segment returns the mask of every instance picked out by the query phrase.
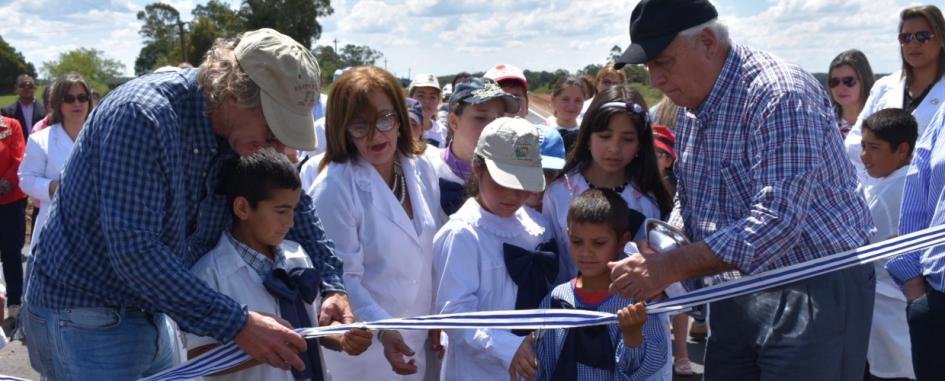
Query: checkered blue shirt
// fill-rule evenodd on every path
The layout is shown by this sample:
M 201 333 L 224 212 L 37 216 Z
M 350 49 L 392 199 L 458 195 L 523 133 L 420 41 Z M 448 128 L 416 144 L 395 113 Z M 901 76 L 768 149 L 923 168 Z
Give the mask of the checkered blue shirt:
M 276 246 L 272 247 L 274 259 L 271 259 L 240 241 L 235 238 L 230 232 L 224 232 L 225 235 L 234 248 L 236 252 L 244 262 L 254 270 L 262 279 L 266 279 L 273 268 L 285 268 L 286 259 L 283 251 L 280 246 Z
M 872 220 L 864 199 L 856 191 L 857 183 L 853 168 L 846 156 L 830 102 L 824 89 L 812 75 L 793 65 L 760 51 L 733 44 L 720 75 L 703 104 L 697 109 L 680 111 L 676 130 L 679 159 L 674 167 L 679 181 L 673 223 L 682 222 L 691 239 L 704 241 L 714 253 L 743 273 L 755 273 L 802 262 L 857 247 L 867 242 L 873 230 Z
M 26 297 L 29 303 L 49 308 L 134 306 L 151 311 L 168 313 L 185 331 L 225 342 L 233 338 L 247 319 L 247 310 L 228 297 L 211 289 L 189 272 L 189 268 L 203 255 L 211 250 L 230 223 L 230 213 L 224 196 L 215 193 L 218 171 L 223 161 L 234 155 L 226 144 L 214 136 L 206 112 L 206 102 L 196 82 L 196 69 L 182 72 L 153 74 L 135 79 L 110 93 L 92 113 L 77 141 L 69 162 L 65 167 L 54 206 L 35 253 Z M 303 194 L 295 216 L 295 227 L 286 238 L 301 243 L 321 273 L 325 290 L 342 290 L 342 264 L 333 251 L 332 243 L 325 237 L 310 197 Z

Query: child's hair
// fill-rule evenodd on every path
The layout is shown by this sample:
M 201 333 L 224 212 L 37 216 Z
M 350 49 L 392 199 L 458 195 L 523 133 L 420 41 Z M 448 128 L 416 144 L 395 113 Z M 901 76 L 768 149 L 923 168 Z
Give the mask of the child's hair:
M 454 90 L 458 84 L 467 79 L 473 77 L 470 73 L 466 72 L 461 72 L 454 75 L 454 76 L 451 83 Z
M 479 195 L 479 187 L 480 183 L 478 177 L 474 175 L 470 175 L 466 180 L 465 187 L 466 197 L 474 198 Z M 478 168 L 480 172 L 480 175 L 489 171 L 488 170 L 484 158 L 480 155 L 475 155 L 470 163 L 472 168 Z
M 556 97 L 560 95 L 563 91 L 570 87 L 575 86 L 581 89 L 582 95 L 584 95 L 585 91 L 582 79 L 569 75 L 561 78 L 553 85 L 552 90 L 552 97 Z
M 901 143 L 908 143 L 910 157 L 912 153 L 918 136 L 918 128 L 917 121 L 910 113 L 898 108 L 889 108 L 878 111 L 863 121 L 862 128 L 871 132 L 879 139 L 889 143 L 892 150 L 896 150 Z
M 569 226 L 573 224 L 605 224 L 612 227 L 617 237 L 621 237 L 630 230 L 629 209 L 627 202 L 618 194 L 614 191 L 609 189 L 592 188 L 585 191 L 573 200 L 568 211 L 567 222 Z
M 301 182 L 295 167 L 285 155 L 271 148 L 262 149 L 251 155 L 235 157 L 224 162 L 218 180 L 217 193 L 226 195 L 230 207 L 237 197 L 245 197 L 253 208 L 261 201 L 269 199 L 275 190 L 286 189 L 294 190 L 301 188 Z
M 585 99 L 590 99 L 597 95 L 597 91 L 596 82 L 594 78 L 587 75 L 584 75 L 580 77 L 583 84 L 583 88 L 585 97 Z
M 621 82 L 626 82 L 627 79 L 626 74 L 623 69 L 616 69 L 613 63 L 609 63 L 599 70 L 596 77 L 595 85 L 608 76 L 614 75 L 619 77 Z
M 590 151 L 590 140 L 591 134 L 606 130 L 612 117 L 623 112 L 629 115 L 637 132 L 639 145 L 638 154 L 625 169 L 627 177 L 638 190 L 645 195 L 652 194 L 662 214 L 666 215 L 672 210 L 673 204 L 672 197 L 662 183 L 654 148 L 653 133 L 646 115 L 647 106 L 641 94 L 628 85 L 619 85 L 611 87 L 597 95 L 589 107 L 582 121 L 576 140 L 569 153 L 564 167 L 559 175 L 559 178 L 571 172 L 588 164 L 593 158 Z M 629 112 L 624 108 L 609 107 L 605 108 L 600 107 L 608 102 L 635 103 L 641 107 L 642 113 Z

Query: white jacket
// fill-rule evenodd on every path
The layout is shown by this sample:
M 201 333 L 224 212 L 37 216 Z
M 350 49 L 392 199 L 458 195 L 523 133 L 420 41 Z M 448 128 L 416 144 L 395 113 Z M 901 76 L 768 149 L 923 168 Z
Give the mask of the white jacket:
M 435 184 L 436 179 L 432 166 L 422 157 L 407 158 L 401 155 L 400 159 L 413 209 L 412 221 L 375 168 L 362 159 L 341 163 L 332 163 L 318 175 L 311 194 L 326 234 L 335 243 L 335 251 L 344 262 L 344 280 L 353 310 L 358 321 L 371 321 L 396 317 L 407 317 L 432 314 L 433 310 L 433 238 L 441 223 L 438 212 L 438 189 L 427 184 Z M 427 335 L 427 331 L 400 331 L 406 342 L 417 354 L 414 358 L 419 369 L 417 374 L 402 378 L 393 373 L 384 356 L 382 345 L 377 341 L 365 352 L 355 357 L 340 353 L 325 352 L 325 360 L 332 380 L 348 380 L 422 379 L 425 371 L 424 347 Z
M 33 233 L 30 244 L 31 248 L 38 243 L 38 238 L 42 229 L 49 217 L 53 203 L 49 193 L 49 185 L 52 181 L 60 179 L 62 171 L 74 147 L 74 142 L 61 125 L 57 123 L 45 129 L 31 134 L 28 139 L 25 156 L 19 168 L 20 188 L 31 197 L 39 201 L 40 211 L 34 224 Z
M 860 158 L 862 133 L 862 121 L 878 111 L 889 108 L 901 109 L 903 104 L 905 84 L 901 71 L 897 71 L 876 81 L 871 90 L 868 99 L 855 124 L 845 138 L 845 144 L 849 158 L 853 163 L 858 177 L 861 183 L 867 184 L 875 181 L 867 174 Z M 936 112 L 945 103 L 945 76 L 935 84 L 920 104 L 912 113 L 918 124 L 918 133 L 920 137 Z

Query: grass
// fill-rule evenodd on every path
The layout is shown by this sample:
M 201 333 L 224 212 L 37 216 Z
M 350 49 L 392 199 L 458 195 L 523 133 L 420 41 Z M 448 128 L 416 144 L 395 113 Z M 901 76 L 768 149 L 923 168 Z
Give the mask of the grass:
M 8 94 L 0 95 L 0 107 L 5 106 L 12 103 L 18 99 L 18 95 L 14 93 L 12 94 Z M 42 93 L 45 86 L 41 85 L 36 88 L 34 93 L 37 100 L 42 100 Z

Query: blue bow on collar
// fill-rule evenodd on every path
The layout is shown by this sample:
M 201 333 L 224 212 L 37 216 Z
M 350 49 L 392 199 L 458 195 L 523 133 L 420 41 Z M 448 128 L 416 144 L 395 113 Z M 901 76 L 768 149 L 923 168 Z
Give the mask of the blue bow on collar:
M 440 178 L 439 180 L 440 196 L 440 206 L 447 215 L 451 215 L 457 211 L 458 211 L 467 198 L 465 187 L 465 185 Z
M 633 209 L 629 209 L 629 232 L 631 232 L 632 236 L 631 238 L 635 237 L 643 227 L 646 217 L 645 215 L 638 211 Z
M 608 325 L 594 326 L 568 329 L 551 378 L 552 381 L 577 380 L 577 364 L 580 363 L 586 366 L 611 371 L 615 370 L 615 349 L 610 336 Z M 577 309 L 569 302 L 559 298 L 551 298 L 551 308 L 566 309 Z
M 553 239 L 539 245 L 535 250 L 529 250 L 507 243 L 503 243 L 503 254 L 505 265 L 510 277 L 518 287 L 515 308 L 520 310 L 537 308 L 542 299 L 553 289 L 559 269 L 559 262 L 556 242 Z M 516 334 L 523 337 L 529 330 L 512 330 Z
M 566 154 L 570 154 L 571 150 L 573 146 L 576 141 L 578 134 L 578 130 L 571 131 L 566 129 L 559 128 L 557 131 L 561 136 L 564 143 L 565 151 L 566 149 Z
M 280 316 L 295 327 L 312 327 L 312 322 L 308 314 L 308 305 L 312 304 L 319 295 L 321 280 L 319 273 L 314 268 L 295 268 L 290 271 L 280 268 L 275 268 L 268 274 L 263 283 L 267 290 L 279 303 Z M 305 364 L 305 369 L 301 371 L 293 369 L 293 376 L 297 379 L 304 379 L 321 380 L 323 376 L 319 354 L 317 339 L 307 339 L 308 350 L 300 355 Z

